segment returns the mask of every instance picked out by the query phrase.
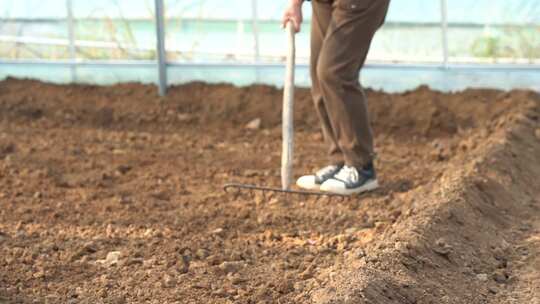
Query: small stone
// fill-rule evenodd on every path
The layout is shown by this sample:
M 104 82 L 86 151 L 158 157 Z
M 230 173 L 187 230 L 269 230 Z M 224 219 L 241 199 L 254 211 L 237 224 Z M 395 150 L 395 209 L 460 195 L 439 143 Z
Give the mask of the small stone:
M 168 201 L 170 200 L 170 196 L 168 192 L 166 191 L 158 191 L 151 193 L 150 196 L 156 199 L 163 201 Z
M 435 160 L 439 161 L 443 161 L 449 158 L 450 154 L 449 148 L 448 144 L 439 141 L 435 141 L 432 145 L 434 148 L 431 152 L 431 157 Z
M 224 229 L 222 228 L 218 228 L 214 230 L 211 233 L 211 234 L 216 235 L 222 237 L 224 234 Z
M 404 255 L 409 255 L 409 245 L 407 243 L 398 241 L 394 244 L 394 248 L 399 252 Z
M 503 239 L 500 244 L 501 249 L 504 251 L 508 250 L 512 247 L 511 246 L 507 241 Z
M 499 283 L 503 284 L 507 282 L 509 277 L 505 271 L 499 270 L 494 273 L 493 274 L 493 279 L 498 283 Z
M 44 270 L 40 270 L 36 272 L 32 275 L 32 276 L 37 279 L 44 278 L 45 276 L 46 275 Z
M 292 281 L 290 280 L 284 279 L 279 282 L 277 286 L 277 290 L 282 294 L 287 294 L 293 291 L 294 291 L 294 285 Z
M 35 199 L 39 199 L 42 198 L 42 193 L 40 192 L 35 192 L 33 196 Z
M 315 141 L 323 141 L 323 134 L 319 132 L 316 133 L 312 135 L 312 139 Z
M 177 115 L 178 121 L 183 122 L 187 122 L 191 120 L 192 118 L 192 116 L 190 114 L 180 113 Z
M 144 259 L 142 258 L 131 258 L 127 261 L 126 265 L 130 266 L 137 265 L 143 265 L 144 263 Z
M 163 280 L 164 284 L 165 287 L 170 288 L 175 287 L 177 283 L 176 279 L 173 277 L 169 275 L 165 275 Z
M 369 254 L 371 255 L 367 256 L 366 257 L 367 262 L 374 263 L 380 262 L 379 261 L 379 260 L 378 256 L 374 254 Z
M 225 290 L 227 295 L 228 296 L 233 297 L 237 295 L 238 293 L 238 291 L 237 290 L 233 288 L 230 288 Z
M 275 205 L 280 203 L 280 200 L 276 198 L 272 198 L 268 201 L 268 205 Z
M 364 250 L 360 248 L 355 251 L 355 256 L 358 258 L 362 258 L 366 256 L 366 254 Z
M 216 255 L 211 255 L 207 257 L 206 261 L 211 265 L 218 265 L 222 262 L 222 258 L 220 256 Z
M 132 202 L 130 198 L 126 196 L 122 195 L 118 195 L 120 196 L 115 197 L 115 201 L 119 204 L 122 205 L 130 205 Z
M 243 175 L 246 177 L 255 177 L 260 175 L 260 172 L 258 170 L 248 169 L 244 171 Z
M 227 277 L 230 282 L 234 285 L 237 285 L 242 283 L 246 281 L 246 279 L 242 278 L 243 277 L 237 275 L 233 275 L 229 274 Z
M 129 172 L 132 168 L 131 166 L 125 165 L 121 165 L 119 166 L 118 166 L 116 170 L 119 174 L 124 175 Z
M 441 255 L 444 256 L 448 256 L 452 250 L 452 246 L 448 245 L 446 241 L 443 239 L 441 238 L 437 240 L 435 245 L 433 249 L 436 253 Z
M 524 224 L 520 226 L 519 229 L 521 231 L 526 232 L 530 230 L 531 228 L 528 224 Z
M 535 130 L 535 135 L 538 140 L 540 140 L 540 128 L 539 128 Z
M 90 242 L 87 242 L 78 250 L 73 254 L 71 255 L 70 259 L 72 262 L 82 258 L 89 254 L 91 254 L 97 252 L 97 248 L 94 243 Z
M 498 293 L 498 289 L 494 287 L 490 287 L 489 286 L 488 291 L 493 294 L 497 294 Z
M 358 233 L 358 229 L 354 227 L 350 228 L 348 228 L 345 230 L 345 234 L 352 237 L 357 231 Z
M 217 289 L 212 292 L 213 295 L 222 297 L 227 295 L 226 291 L 222 288 L 219 288 Z
M 476 277 L 478 280 L 484 282 L 488 280 L 488 275 L 484 273 L 480 273 L 482 274 L 477 274 Z
M 108 253 L 105 259 L 101 260 L 98 260 L 97 262 L 107 267 L 109 267 L 117 265 L 120 257 L 121 256 L 121 252 L 119 251 L 114 251 Z
M 314 275 L 312 270 L 311 269 L 307 269 L 299 275 L 300 279 L 303 280 L 307 280 L 313 278 Z
M 199 289 L 203 289 L 207 290 L 211 289 L 210 283 L 209 285 L 207 282 L 197 282 L 199 283 L 195 283 L 191 285 L 192 288 Z
M 198 249 L 195 254 L 197 258 L 200 258 L 198 259 L 202 260 L 206 259 L 209 255 L 209 251 L 205 249 Z
M 245 267 L 245 263 L 243 262 L 237 261 L 239 262 L 224 262 L 218 266 L 219 268 L 220 269 L 226 273 L 234 273 L 238 272 L 241 269 Z
M 254 119 L 247 124 L 246 124 L 245 128 L 248 129 L 252 130 L 256 130 L 260 129 L 262 122 L 263 121 L 259 118 L 255 118 L 257 119 Z

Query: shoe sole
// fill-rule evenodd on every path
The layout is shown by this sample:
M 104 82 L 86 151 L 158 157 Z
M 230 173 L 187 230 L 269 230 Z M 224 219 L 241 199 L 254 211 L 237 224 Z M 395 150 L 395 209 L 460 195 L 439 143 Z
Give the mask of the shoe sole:
M 310 186 L 301 185 L 297 183 L 296 184 L 297 186 L 303 189 L 313 191 L 320 191 L 320 185 L 315 185 L 310 187 Z
M 324 187 L 320 187 L 320 190 L 326 192 L 342 195 L 348 195 L 346 196 L 357 194 L 373 191 L 379 188 L 379 184 L 377 180 L 373 180 L 369 182 L 360 187 L 352 189 L 338 189 L 340 190 L 325 189 Z

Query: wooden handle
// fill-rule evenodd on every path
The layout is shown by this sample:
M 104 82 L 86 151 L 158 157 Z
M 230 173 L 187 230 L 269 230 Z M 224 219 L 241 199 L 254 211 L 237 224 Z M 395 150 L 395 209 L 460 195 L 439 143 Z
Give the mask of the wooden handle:
M 290 21 L 286 25 L 287 39 L 287 57 L 285 78 L 283 95 L 282 128 L 283 137 L 281 177 L 282 181 L 282 189 L 286 190 L 290 189 L 293 175 L 293 161 L 294 139 L 294 103 L 295 55 L 295 30 L 292 22 Z

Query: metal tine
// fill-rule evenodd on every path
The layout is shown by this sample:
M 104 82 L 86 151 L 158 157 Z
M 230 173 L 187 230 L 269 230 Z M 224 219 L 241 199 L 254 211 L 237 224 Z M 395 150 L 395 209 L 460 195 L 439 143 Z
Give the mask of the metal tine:
M 243 190 L 249 191 L 253 198 L 257 192 L 261 192 L 264 200 L 268 199 L 275 193 L 281 193 L 286 195 L 287 199 L 291 199 L 291 194 L 295 194 L 302 197 L 302 196 L 307 197 L 313 196 L 317 199 L 315 200 L 317 203 L 322 196 L 326 196 L 331 201 L 335 198 L 339 199 L 340 202 L 344 202 L 347 198 L 345 196 L 304 191 L 292 190 L 284 190 L 276 188 L 256 186 L 252 185 L 237 184 L 231 183 L 233 184 L 227 184 L 223 187 L 225 191 L 229 192 L 229 189 L 236 189 L 235 195 L 239 195 Z
M 235 200 L 239 200 L 237 199 L 241 196 L 242 192 L 240 189 L 237 189 L 233 192 L 233 196 Z

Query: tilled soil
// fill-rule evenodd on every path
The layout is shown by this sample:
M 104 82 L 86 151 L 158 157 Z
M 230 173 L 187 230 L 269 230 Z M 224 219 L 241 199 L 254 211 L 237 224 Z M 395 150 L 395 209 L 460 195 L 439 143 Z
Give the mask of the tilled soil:
M 281 91 L 268 86 L 237 87 L 196 83 L 173 87 L 165 99 L 155 97 L 155 87 L 129 83 L 107 87 L 75 85 L 61 86 L 26 80 L 10 79 L 0 82 L 0 303 L 540 303 L 540 181 L 540 96 L 526 91 L 469 90 L 448 95 L 423 87 L 399 95 L 368 91 L 378 156 L 376 163 L 382 188 L 376 192 L 345 200 L 273 195 L 226 194 L 221 185 L 233 181 L 278 187 L 281 143 L 280 113 Z M 298 176 L 325 164 L 324 148 L 308 90 L 297 90 L 295 172 Z

